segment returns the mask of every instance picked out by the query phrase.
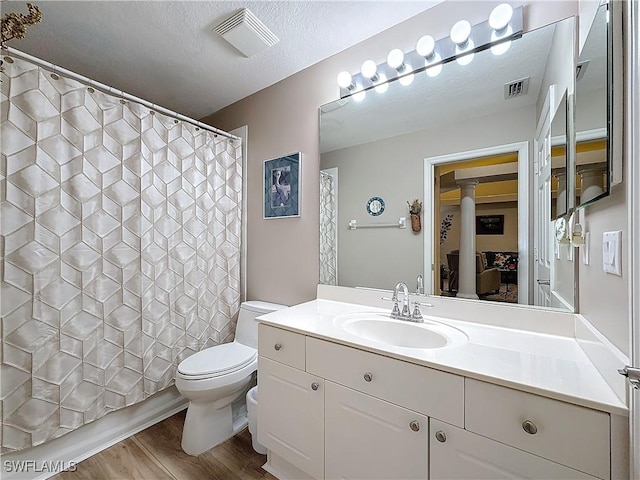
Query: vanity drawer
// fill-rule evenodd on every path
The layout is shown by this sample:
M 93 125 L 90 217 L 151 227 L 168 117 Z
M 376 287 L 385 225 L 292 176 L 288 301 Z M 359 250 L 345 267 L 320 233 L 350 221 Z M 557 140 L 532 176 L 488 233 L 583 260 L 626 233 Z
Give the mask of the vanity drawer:
M 277 328 L 263 324 L 259 324 L 258 329 L 258 351 L 259 355 L 266 357 L 301 370 L 305 370 L 305 336 L 300 334 Z
M 464 378 L 422 366 L 337 344 L 307 337 L 307 372 L 415 411 L 444 421 L 462 427 L 464 420 Z
M 465 429 L 538 455 L 603 479 L 610 479 L 610 420 L 608 414 L 583 407 L 467 378 L 465 382 Z

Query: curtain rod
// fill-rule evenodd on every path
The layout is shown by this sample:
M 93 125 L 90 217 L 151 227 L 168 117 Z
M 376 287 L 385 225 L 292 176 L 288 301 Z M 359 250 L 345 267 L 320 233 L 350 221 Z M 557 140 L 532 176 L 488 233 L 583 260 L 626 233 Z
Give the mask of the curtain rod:
M 239 137 L 183 115 L 152 103 L 140 98 L 104 84 L 97 82 L 86 77 L 49 62 L 40 59 L 36 57 L 11 47 L 2 47 L 3 52 L 31 62 L 56 74 L 60 74 L 102 91 L 143 105 L 153 110 L 164 114 L 168 116 L 191 124 L 201 128 L 234 140 L 239 140 Z

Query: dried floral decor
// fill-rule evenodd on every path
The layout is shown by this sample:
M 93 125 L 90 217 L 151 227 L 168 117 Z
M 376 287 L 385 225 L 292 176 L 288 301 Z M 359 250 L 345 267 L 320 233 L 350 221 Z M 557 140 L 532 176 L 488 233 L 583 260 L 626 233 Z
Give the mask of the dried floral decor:
M 3 16 L 1 20 L 1 43 L 4 48 L 6 42 L 13 39 L 21 39 L 25 37 L 27 27 L 40 22 L 42 18 L 42 14 L 38 6 L 31 3 L 27 3 L 27 7 L 29 11 L 27 15 L 16 13 L 8 13 Z
M 422 203 L 417 198 L 411 203 L 407 202 L 409 207 L 409 211 L 411 218 L 412 231 L 417 233 L 421 231 L 421 222 L 420 215 L 422 208 Z

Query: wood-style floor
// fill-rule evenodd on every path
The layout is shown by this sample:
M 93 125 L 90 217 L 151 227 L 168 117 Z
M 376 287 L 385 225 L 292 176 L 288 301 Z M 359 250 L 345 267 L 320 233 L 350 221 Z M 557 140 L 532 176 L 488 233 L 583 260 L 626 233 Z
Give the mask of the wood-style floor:
M 224 443 L 196 457 L 190 456 L 183 452 L 180 445 L 182 431 L 186 410 L 185 410 L 79 463 L 76 470 L 63 472 L 51 478 L 58 480 L 195 480 L 205 479 L 216 480 L 239 480 L 276 479 L 260 468 L 266 461 L 266 456 L 257 454 L 252 448 L 250 434 L 247 429 Z

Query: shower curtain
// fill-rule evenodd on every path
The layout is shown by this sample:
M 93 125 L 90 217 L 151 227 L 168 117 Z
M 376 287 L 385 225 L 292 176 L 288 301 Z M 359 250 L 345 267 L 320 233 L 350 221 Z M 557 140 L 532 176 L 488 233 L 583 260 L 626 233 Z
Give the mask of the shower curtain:
M 337 221 L 336 188 L 334 177 L 331 175 L 321 170 L 320 175 L 320 276 L 319 283 L 327 285 L 337 285 Z
M 241 143 L 95 89 L 14 57 L 12 63 L 4 62 L 1 89 L 1 201 L 0 244 L 2 339 L 2 452 L 32 447 L 60 436 L 117 409 L 136 403 L 173 384 L 177 363 L 200 349 L 231 340 L 239 307 L 242 180 Z

